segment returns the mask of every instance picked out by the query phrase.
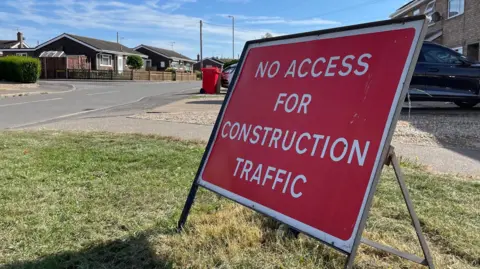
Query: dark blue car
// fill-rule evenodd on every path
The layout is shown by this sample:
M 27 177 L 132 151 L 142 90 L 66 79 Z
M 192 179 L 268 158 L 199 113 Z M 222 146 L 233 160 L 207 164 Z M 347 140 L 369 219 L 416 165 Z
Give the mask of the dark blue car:
M 446 47 L 433 43 L 425 42 L 422 47 L 410 86 L 409 95 L 410 101 L 440 101 L 453 102 L 458 106 L 464 108 L 470 108 L 480 103 L 480 64 L 469 60 L 464 56 Z

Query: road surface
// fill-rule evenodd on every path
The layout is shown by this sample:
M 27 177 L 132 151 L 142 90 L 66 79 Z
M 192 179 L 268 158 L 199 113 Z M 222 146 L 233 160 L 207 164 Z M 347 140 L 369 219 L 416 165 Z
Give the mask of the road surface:
M 200 86 L 199 82 L 160 83 L 144 82 L 68 82 L 75 86 L 75 90 L 63 93 L 47 94 L 16 97 L 0 99 L 0 129 L 12 129 L 30 126 L 56 121 L 81 115 L 98 113 L 102 111 L 109 110 L 113 113 L 121 113 L 123 109 L 127 109 L 132 113 L 153 107 L 162 105 L 180 99 L 185 98 L 185 95 L 197 93 Z

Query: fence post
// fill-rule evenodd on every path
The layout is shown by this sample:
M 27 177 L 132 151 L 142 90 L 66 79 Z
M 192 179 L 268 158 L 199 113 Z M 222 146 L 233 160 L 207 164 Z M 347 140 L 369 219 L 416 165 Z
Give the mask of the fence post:
M 132 68 L 131 73 L 131 80 L 134 80 L 134 71 Z

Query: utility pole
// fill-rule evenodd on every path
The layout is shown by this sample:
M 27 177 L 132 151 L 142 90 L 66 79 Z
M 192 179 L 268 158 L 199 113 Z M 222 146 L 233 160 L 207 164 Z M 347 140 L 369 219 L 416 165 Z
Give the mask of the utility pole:
M 203 66 L 203 45 L 202 40 L 203 42 L 202 31 L 203 23 L 201 19 L 200 21 L 200 67 L 202 70 Z
M 173 50 L 174 52 L 174 46 L 175 42 L 170 42 L 172 52 Z
M 232 56 L 234 60 L 235 58 L 235 45 L 234 30 L 234 16 L 230 15 L 227 17 L 232 18 Z

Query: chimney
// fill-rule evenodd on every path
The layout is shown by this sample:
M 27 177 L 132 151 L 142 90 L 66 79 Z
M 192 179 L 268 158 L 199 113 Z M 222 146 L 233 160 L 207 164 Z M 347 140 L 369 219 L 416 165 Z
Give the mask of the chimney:
M 200 61 L 200 56 L 201 55 L 197 54 L 197 61 Z
M 19 43 L 19 48 L 23 48 L 24 47 L 23 42 L 23 34 L 21 32 L 17 32 L 17 40 L 20 44 Z

